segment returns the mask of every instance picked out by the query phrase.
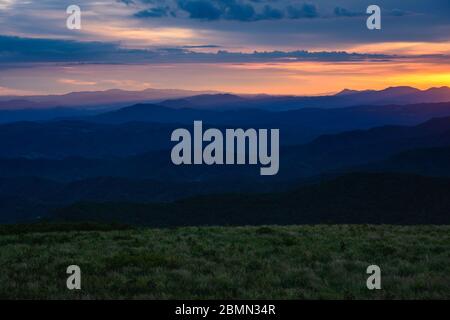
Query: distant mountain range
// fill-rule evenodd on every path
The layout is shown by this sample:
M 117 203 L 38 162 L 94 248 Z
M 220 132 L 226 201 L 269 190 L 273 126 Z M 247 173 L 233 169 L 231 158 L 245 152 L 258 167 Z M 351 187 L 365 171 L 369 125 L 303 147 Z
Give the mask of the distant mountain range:
M 410 104 L 425 103 L 450 102 L 450 87 L 433 88 L 422 90 L 410 87 L 391 87 L 380 91 L 372 90 L 358 91 L 346 89 L 336 95 L 320 96 L 281 96 L 259 95 L 238 95 L 219 93 L 211 91 L 198 91 L 163 89 L 148 89 L 141 91 L 128 91 L 116 89 L 104 91 L 80 92 L 75 92 L 62 95 L 32 96 L 0 96 L 0 110 L 41 109 L 63 108 L 92 109 L 116 108 L 137 103 L 157 102 L 163 106 L 178 109 L 182 108 L 205 109 L 233 109 L 252 108 L 279 111 L 312 107 L 325 108 L 337 108 L 364 105 Z M 32 120 L 24 118 L 20 120 Z
M 197 95 L 210 94 L 215 94 L 215 91 L 198 91 L 167 89 L 153 89 L 149 88 L 141 91 L 130 91 L 117 89 L 113 89 L 104 91 L 97 91 L 75 92 L 59 95 L 14 96 L 0 96 L 0 110 L 29 109 L 38 109 L 60 107 L 88 107 L 95 108 L 107 106 L 113 106 L 130 104 L 139 102 L 156 101 L 186 97 Z
M 91 122 L 108 123 L 114 124 L 130 122 L 179 123 L 191 123 L 196 120 L 201 120 L 206 123 L 217 125 L 227 125 L 231 127 L 250 125 L 267 125 L 271 124 L 282 126 L 290 125 L 301 126 L 313 131 L 318 128 L 344 130 L 351 128 L 370 127 L 385 124 L 415 124 L 432 118 L 450 115 L 450 102 L 444 103 L 426 103 L 406 105 L 361 106 L 329 109 L 313 108 L 302 108 L 297 110 L 279 111 L 272 111 L 257 109 L 213 110 L 203 110 L 192 108 L 175 109 L 157 104 L 139 104 L 100 114 L 90 117 L 83 117 L 77 119 Z
M 342 97 L 350 97 L 354 100 L 356 104 L 369 104 L 373 105 L 394 104 L 403 104 L 431 102 L 440 102 L 449 101 L 450 95 L 450 88 L 445 86 L 438 88 L 430 88 L 426 90 L 421 90 L 411 87 L 406 86 L 402 87 L 390 87 L 380 91 L 372 90 L 357 91 L 345 89 L 336 95 Z
M 248 97 L 240 97 L 229 95 L 207 95 L 195 96 L 188 98 L 178 99 L 161 102 L 160 105 L 177 108 L 214 109 L 244 109 L 248 108 L 279 111 L 306 108 L 320 108 L 324 109 L 348 107 L 353 106 L 369 106 L 390 105 L 392 104 L 401 105 L 423 103 L 450 102 L 450 87 L 431 88 L 426 90 L 421 90 L 411 87 L 390 87 L 379 91 L 374 90 L 356 91 L 347 89 L 335 95 L 323 96 L 270 96 L 264 95 Z

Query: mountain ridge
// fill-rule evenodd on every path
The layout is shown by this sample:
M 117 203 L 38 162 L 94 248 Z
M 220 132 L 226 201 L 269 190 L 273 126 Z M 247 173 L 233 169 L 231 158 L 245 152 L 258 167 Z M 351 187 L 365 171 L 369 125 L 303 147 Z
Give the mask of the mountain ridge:
M 345 89 L 333 95 L 311 96 L 281 95 L 253 95 L 225 93 L 214 91 L 196 91 L 172 89 L 156 89 L 150 88 L 139 91 L 130 91 L 118 89 L 111 89 L 103 91 L 90 91 L 74 92 L 58 95 L 24 96 L 0 96 L 0 110 L 9 110 L 29 108 L 34 109 L 61 107 L 88 107 L 92 108 L 103 107 L 122 107 L 127 104 L 147 102 L 160 102 L 168 107 L 179 108 L 187 107 L 204 109 L 205 108 L 258 108 L 276 110 L 285 110 L 309 107 L 334 108 L 373 104 L 374 105 L 449 102 L 450 100 L 450 88 L 445 86 L 439 87 L 433 87 L 423 90 L 405 86 L 391 87 L 380 90 L 357 90 Z

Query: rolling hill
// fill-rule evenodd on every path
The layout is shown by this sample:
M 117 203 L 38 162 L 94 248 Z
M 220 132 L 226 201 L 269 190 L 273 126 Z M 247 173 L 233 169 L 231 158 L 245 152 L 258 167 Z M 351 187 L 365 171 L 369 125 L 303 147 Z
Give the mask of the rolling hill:
M 36 158 L 98 157 L 130 156 L 157 150 L 164 150 L 171 147 L 170 134 L 174 129 L 182 127 L 191 128 L 194 120 L 203 120 L 205 127 L 232 128 L 278 128 L 281 132 L 281 145 L 286 146 L 293 146 L 308 143 L 322 135 L 387 125 L 415 125 L 434 117 L 450 116 L 450 103 L 439 103 L 437 104 L 421 104 L 402 106 L 378 106 L 343 108 L 327 110 L 310 108 L 283 112 L 272 112 L 254 109 L 221 111 L 186 109 L 175 109 L 149 104 L 135 105 L 111 112 L 76 120 L 65 120 L 41 122 L 18 122 L 0 125 L 0 157 L 15 158 L 19 157 Z M 384 134 L 380 140 L 389 138 Z
M 429 176 L 433 176 L 450 177 L 450 146 L 439 148 L 430 148 L 414 149 L 402 152 L 386 159 L 386 160 L 359 167 L 355 170 L 359 170 L 375 172 L 394 172 L 411 173 Z
M 130 223 L 138 225 L 161 226 L 238 225 L 297 224 L 340 223 L 349 224 L 450 224 L 450 199 L 447 194 L 450 189 L 450 178 L 435 178 L 397 174 L 376 174 L 354 173 L 321 183 L 298 188 L 288 192 L 252 195 L 246 194 L 210 195 L 181 200 L 171 203 L 141 203 L 119 202 L 102 203 L 84 202 L 54 211 L 52 215 L 54 219 L 68 221 L 93 221 Z
M 82 179 L 99 176 L 112 176 L 173 181 L 194 181 L 225 180 L 230 177 L 260 179 L 258 166 L 174 166 L 170 160 L 170 138 L 171 126 L 164 124 L 156 125 L 152 124 L 134 123 L 119 125 L 79 123 L 57 123 L 50 131 L 46 124 L 9 125 L 8 135 L 0 135 L 0 153 L 4 158 L 0 160 L 0 176 L 10 177 L 19 176 L 35 176 L 59 180 L 67 180 Z M 433 119 L 416 126 L 384 126 L 366 130 L 350 131 L 333 135 L 324 135 L 306 144 L 281 147 L 280 154 L 280 170 L 278 176 L 263 179 L 269 181 L 299 179 L 380 161 L 404 151 L 423 148 L 446 147 L 450 145 L 450 117 Z M 24 130 L 30 125 L 34 130 Z M 6 128 L 0 126 L 0 132 Z

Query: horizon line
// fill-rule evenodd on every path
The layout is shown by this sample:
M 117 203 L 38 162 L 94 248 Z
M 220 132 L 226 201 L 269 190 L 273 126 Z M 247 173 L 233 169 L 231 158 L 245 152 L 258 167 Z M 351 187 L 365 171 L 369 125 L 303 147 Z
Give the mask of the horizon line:
M 312 94 L 271 94 L 262 92 L 258 93 L 247 93 L 206 89 L 202 90 L 195 90 L 179 88 L 160 88 L 150 87 L 140 90 L 135 90 L 123 89 L 116 87 L 103 90 L 93 90 L 71 91 L 60 93 L 52 93 L 46 94 L 42 93 L 32 94 L 0 94 L 0 97 L 35 97 L 58 96 L 62 96 L 77 93 L 104 93 L 110 91 L 135 92 L 143 92 L 148 90 L 173 91 L 182 91 L 194 93 L 199 93 L 195 95 L 209 95 L 226 94 L 240 96 L 264 96 L 262 95 L 277 97 L 307 97 L 328 96 L 332 96 L 346 91 L 361 92 L 373 91 L 377 92 L 397 88 L 409 88 L 424 92 L 434 89 L 450 89 L 450 85 L 433 86 L 423 89 L 407 85 L 403 85 L 401 86 L 388 86 L 381 89 L 372 89 L 370 88 L 358 90 L 346 87 L 337 91 Z

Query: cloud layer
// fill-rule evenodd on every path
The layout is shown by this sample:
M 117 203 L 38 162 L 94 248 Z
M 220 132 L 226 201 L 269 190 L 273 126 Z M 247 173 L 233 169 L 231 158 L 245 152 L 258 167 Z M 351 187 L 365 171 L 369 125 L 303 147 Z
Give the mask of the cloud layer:
M 1 34 L 40 38 L 75 39 L 81 41 L 119 41 L 128 47 L 157 46 L 184 46 L 214 44 L 230 50 L 292 50 L 299 49 L 318 50 L 346 50 L 360 44 L 387 42 L 450 42 L 450 2 L 446 0 L 435 0 L 431 3 L 420 0 L 378 0 L 377 4 L 382 8 L 382 31 L 372 32 L 366 29 L 366 7 L 372 2 L 356 0 L 345 0 L 337 2 L 326 0 L 128 0 L 76 0 L 82 9 L 83 29 L 78 32 L 67 30 L 65 26 L 65 9 L 69 4 L 73 4 L 73 0 L 14 0 L 0 10 Z
M 339 90 L 343 86 L 357 88 L 381 88 L 390 85 L 415 85 L 421 87 L 449 84 L 450 46 L 450 2 L 446 0 L 376 0 L 382 11 L 382 31 L 369 31 L 366 26 L 366 8 L 373 1 L 349 0 L 147 0 L 75 0 L 82 10 L 82 30 L 70 30 L 66 28 L 66 6 L 73 4 L 74 0 L 11 0 L 0 2 L 0 82 L 1 92 L 64 92 L 79 89 L 106 89 L 112 87 L 140 88 L 148 83 L 161 87 L 273 93 L 318 93 Z
M 127 6 L 138 6 L 139 4 L 150 7 L 139 11 L 134 14 L 135 17 L 142 18 L 181 17 L 210 21 L 217 20 L 244 21 L 278 20 L 283 19 L 292 19 L 317 18 L 321 16 L 316 5 L 312 3 L 293 1 L 259 0 L 180 0 L 168 1 L 146 0 L 135 1 L 129 0 L 118 0 Z M 338 10 L 336 16 L 342 11 Z
M 214 49 L 218 46 L 210 45 L 152 49 L 132 49 L 122 48 L 118 43 L 98 42 L 83 42 L 66 40 L 23 38 L 10 36 L 0 36 L 0 63 L 18 63 L 23 62 L 30 63 L 63 62 L 79 63 L 121 63 L 125 64 L 136 63 L 157 63 L 168 62 L 172 63 L 183 62 L 195 63 L 232 62 L 269 62 L 292 61 L 351 61 L 376 60 L 383 61 L 402 57 L 383 54 L 369 54 L 338 52 L 309 52 L 304 50 L 290 51 L 270 51 L 246 53 L 221 50 L 214 52 L 197 52 L 192 50 L 205 48 Z
M 136 12 L 134 16 L 138 18 L 151 18 L 174 17 L 195 19 L 209 21 L 221 20 L 240 21 L 251 21 L 312 18 L 355 17 L 367 15 L 364 10 L 355 11 L 344 7 L 338 6 L 321 10 L 315 3 L 296 1 L 269 0 L 119 0 L 117 1 L 129 7 L 147 7 Z M 400 9 L 385 10 L 385 14 L 393 16 L 403 16 L 411 13 Z

